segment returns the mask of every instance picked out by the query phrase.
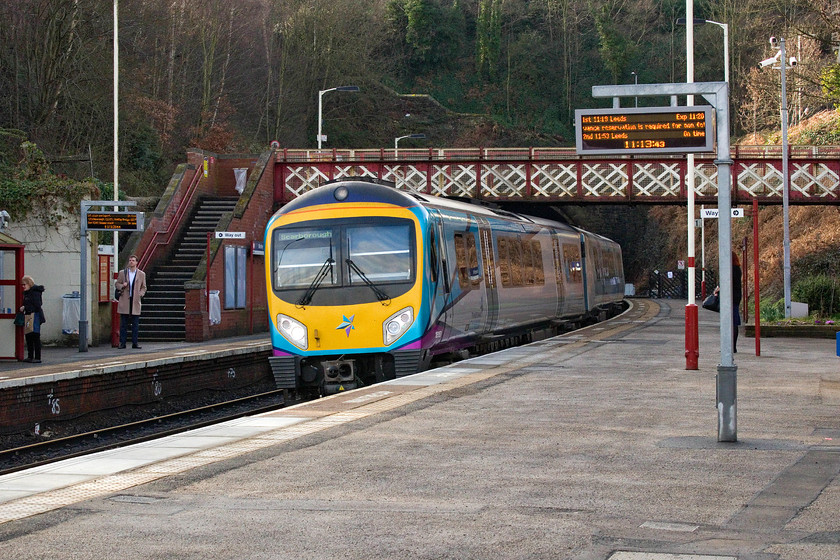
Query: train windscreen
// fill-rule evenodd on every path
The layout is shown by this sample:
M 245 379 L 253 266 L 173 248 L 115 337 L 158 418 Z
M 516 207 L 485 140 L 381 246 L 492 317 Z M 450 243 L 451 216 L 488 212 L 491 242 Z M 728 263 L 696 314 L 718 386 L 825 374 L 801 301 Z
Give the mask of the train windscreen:
M 297 302 L 298 292 L 305 291 L 318 302 L 325 304 L 338 296 L 329 296 L 330 288 L 339 288 L 348 303 L 390 298 L 405 292 L 416 280 L 415 224 L 409 220 L 392 218 L 368 217 L 361 224 L 359 219 L 342 219 L 312 222 L 281 227 L 275 230 L 272 237 L 272 287 L 281 298 Z

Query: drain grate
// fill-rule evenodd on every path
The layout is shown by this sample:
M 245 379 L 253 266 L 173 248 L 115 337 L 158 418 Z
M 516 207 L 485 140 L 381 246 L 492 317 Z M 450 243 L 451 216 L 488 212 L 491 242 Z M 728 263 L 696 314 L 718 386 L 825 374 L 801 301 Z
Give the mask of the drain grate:
M 126 503 L 145 504 L 149 504 L 157 502 L 165 498 L 152 497 L 150 496 L 124 495 L 117 495 L 108 499 L 111 501 Z
M 737 560 L 737 557 L 733 556 L 703 555 L 691 554 L 679 554 L 661 553 L 641 552 L 617 551 L 610 556 L 608 560 Z

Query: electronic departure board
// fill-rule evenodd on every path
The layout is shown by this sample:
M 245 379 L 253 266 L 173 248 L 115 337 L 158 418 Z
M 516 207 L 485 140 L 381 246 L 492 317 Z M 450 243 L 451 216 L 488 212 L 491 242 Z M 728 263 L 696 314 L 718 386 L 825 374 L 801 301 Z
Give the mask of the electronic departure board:
M 134 212 L 96 212 L 88 211 L 86 214 L 86 229 L 90 230 L 111 231 L 115 230 L 122 231 L 142 231 L 144 228 L 144 217 L 142 213 Z
M 576 150 L 578 154 L 653 154 L 714 152 L 714 128 L 713 117 L 714 109 L 710 106 L 694 106 L 690 107 L 660 107 L 575 110 L 576 130 Z

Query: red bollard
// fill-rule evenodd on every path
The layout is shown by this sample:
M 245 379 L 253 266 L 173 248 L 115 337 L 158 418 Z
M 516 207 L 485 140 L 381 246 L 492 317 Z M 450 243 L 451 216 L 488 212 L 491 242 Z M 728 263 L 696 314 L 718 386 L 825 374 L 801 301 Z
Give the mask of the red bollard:
M 112 300 L 111 319 L 112 322 L 111 327 L 111 343 L 114 348 L 119 347 L 119 324 L 120 318 L 118 312 L 118 303 L 116 300 Z
M 692 303 L 686 305 L 685 312 L 685 319 L 686 323 L 685 330 L 685 342 L 686 370 L 697 370 L 699 357 L 699 323 L 698 306 Z

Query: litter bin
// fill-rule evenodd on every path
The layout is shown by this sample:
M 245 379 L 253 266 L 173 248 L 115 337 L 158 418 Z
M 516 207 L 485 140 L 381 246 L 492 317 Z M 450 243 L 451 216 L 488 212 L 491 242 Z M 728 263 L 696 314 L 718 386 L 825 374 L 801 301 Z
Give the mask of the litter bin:
M 218 290 L 211 290 L 209 293 L 209 321 L 210 325 L 215 325 L 221 323 L 221 310 L 220 299 Z
M 79 334 L 78 330 L 80 318 L 80 296 L 79 292 L 75 291 L 70 294 L 66 294 L 62 296 L 62 334 Z

